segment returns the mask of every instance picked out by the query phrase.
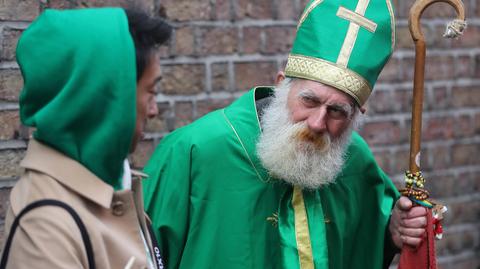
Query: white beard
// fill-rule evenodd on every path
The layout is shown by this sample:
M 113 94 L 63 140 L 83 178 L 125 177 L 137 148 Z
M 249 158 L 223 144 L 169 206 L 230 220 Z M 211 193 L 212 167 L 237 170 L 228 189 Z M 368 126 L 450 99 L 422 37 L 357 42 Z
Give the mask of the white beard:
M 334 182 L 337 175 L 341 170 L 344 162 L 346 148 L 350 142 L 351 135 L 354 124 L 350 124 L 350 127 L 339 137 L 332 140 L 328 134 L 313 139 L 299 139 L 306 134 L 311 137 L 312 133 L 308 129 L 305 122 L 292 123 L 287 105 L 287 99 L 290 88 L 289 81 L 284 80 L 282 84 L 276 88 L 273 101 L 265 108 L 262 118 L 262 126 L 263 130 L 257 143 L 257 152 L 260 159 L 265 168 L 269 171 L 270 175 L 276 178 L 281 179 L 293 185 L 299 186 L 306 189 L 316 189 L 327 184 Z

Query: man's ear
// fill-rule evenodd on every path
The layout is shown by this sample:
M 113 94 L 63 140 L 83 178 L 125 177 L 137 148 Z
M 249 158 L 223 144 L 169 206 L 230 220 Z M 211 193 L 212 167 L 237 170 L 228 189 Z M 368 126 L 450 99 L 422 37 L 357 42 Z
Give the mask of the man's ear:
M 359 108 L 360 112 L 363 114 L 365 114 L 366 110 L 367 109 L 363 106 Z
M 279 71 L 276 76 L 275 83 L 277 87 L 286 77 L 283 71 Z

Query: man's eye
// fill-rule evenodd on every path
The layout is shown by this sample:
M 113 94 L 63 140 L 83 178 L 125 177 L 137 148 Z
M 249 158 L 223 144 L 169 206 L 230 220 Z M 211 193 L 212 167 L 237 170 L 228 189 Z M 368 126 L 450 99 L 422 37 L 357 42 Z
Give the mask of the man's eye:
M 302 96 L 302 99 L 303 103 L 307 105 L 308 106 L 312 106 L 316 105 L 317 101 L 313 98 L 308 96 Z
M 335 119 L 344 119 L 348 117 L 348 113 L 343 109 L 338 107 L 328 107 L 328 112 L 329 116 Z

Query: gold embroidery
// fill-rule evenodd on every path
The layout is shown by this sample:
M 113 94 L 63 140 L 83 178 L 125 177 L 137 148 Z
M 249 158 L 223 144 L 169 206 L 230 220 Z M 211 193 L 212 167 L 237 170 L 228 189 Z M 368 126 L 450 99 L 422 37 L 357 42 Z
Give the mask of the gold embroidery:
M 311 12 L 316 7 L 324 1 L 322 0 L 315 0 L 305 11 L 302 15 L 298 24 L 297 29 L 298 30 L 303 23 Z
M 391 1 L 390 0 L 386 0 L 388 9 L 390 14 L 391 26 L 392 35 L 391 38 L 391 50 L 393 53 L 395 46 L 395 34 L 396 36 L 395 27 L 395 18 Z M 393 54 L 390 56 L 391 57 Z
M 288 58 L 287 65 L 285 71 L 286 75 L 301 78 L 308 79 L 324 83 L 337 88 L 345 92 L 354 98 L 361 107 L 366 101 L 371 92 L 371 88 L 368 82 L 358 74 L 346 68 L 324 60 L 317 58 L 300 55 L 291 54 Z
M 336 15 L 341 18 L 348 20 L 364 28 L 373 33 L 376 31 L 377 25 L 376 23 L 356 13 L 341 6 L 338 10 Z
M 292 203 L 294 211 L 295 221 L 295 232 L 300 265 L 300 269 L 314 269 L 313 256 L 310 237 L 309 231 L 308 220 L 302 192 L 296 185 L 293 191 Z
M 359 25 L 352 21 L 351 22 L 348 28 L 346 36 L 339 55 L 337 61 L 338 65 L 346 67 L 350 58 L 355 43 L 358 36 L 359 29 Z M 369 3 L 369 0 L 359 0 L 357 5 L 355 11 L 358 15 L 363 16 Z
M 272 216 L 266 218 L 267 221 L 271 222 L 271 223 L 273 227 L 277 227 L 278 226 L 279 216 L 278 218 L 278 213 L 273 213 Z

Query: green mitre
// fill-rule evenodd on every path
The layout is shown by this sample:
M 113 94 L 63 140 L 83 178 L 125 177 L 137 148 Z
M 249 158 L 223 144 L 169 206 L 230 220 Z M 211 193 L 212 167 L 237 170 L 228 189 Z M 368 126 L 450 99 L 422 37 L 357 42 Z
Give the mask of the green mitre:
M 299 22 L 297 29 L 297 35 L 287 62 L 286 71 L 286 76 L 308 79 L 324 83 L 343 91 L 351 96 L 361 107 L 365 104 L 381 71 L 393 52 L 395 41 L 395 26 L 393 8 L 391 0 L 312 0 L 307 6 Z

